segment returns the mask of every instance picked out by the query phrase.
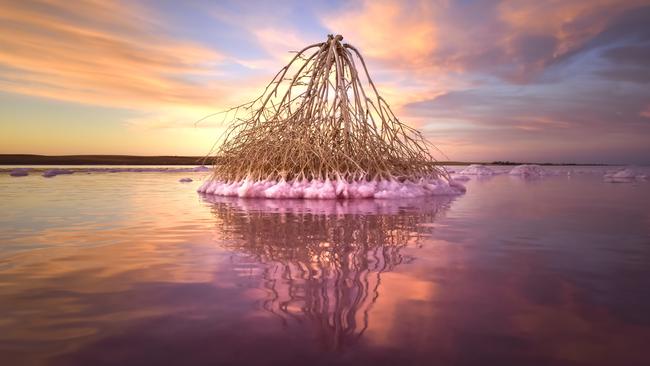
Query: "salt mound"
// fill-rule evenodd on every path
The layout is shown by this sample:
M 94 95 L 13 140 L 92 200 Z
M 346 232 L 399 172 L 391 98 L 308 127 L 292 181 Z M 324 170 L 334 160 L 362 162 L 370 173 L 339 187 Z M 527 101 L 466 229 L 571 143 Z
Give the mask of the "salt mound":
M 181 178 L 179 181 L 179 182 L 184 183 L 192 182 L 193 180 L 191 178 L 185 177 L 187 178 Z
M 468 175 L 478 175 L 485 176 L 494 175 L 495 173 L 493 170 L 483 165 L 477 164 L 474 164 L 470 165 L 459 173 L 459 174 Z
M 29 173 L 29 169 L 25 168 L 19 168 L 15 169 L 10 172 L 10 176 L 16 177 L 20 177 L 27 176 Z
M 469 176 L 463 175 L 455 175 L 451 177 L 456 181 L 469 181 L 471 178 Z
M 514 176 L 529 177 L 540 177 L 547 174 L 546 170 L 541 167 L 541 166 L 533 164 L 525 164 L 517 166 L 510 171 L 509 174 Z
M 645 175 L 628 168 L 626 168 L 621 170 L 613 172 L 609 172 L 604 175 L 604 181 L 612 183 L 624 183 L 631 182 L 637 180 L 643 180 L 647 177 Z
M 46 170 L 42 175 L 42 176 L 47 178 L 57 176 L 55 175 L 69 174 L 73 174 L 74 172 L 70 170 L 64 169 L 49 169 L 51 170 Z
M 620 171 L 619 171 L 612 175 L 612 178 L 636 178 L 637 174 L 633 170 L 629 169 L 624 169 Z
M 208 180 L 196 190 L 201 193 L 223 196 L 270 198 L 334 199 L 339 198 L 408 198 L 441 195 L 446 196 L 463 194 L 466 188 L 461 184 L 452 180 L 448 182 L 442 179 L 421 179 L 417 181 L 378 180 L 368 181 L 357 181 L 349 182 L 342 180 L 298 180 L 288 181 L 282 180 L 278 181 L 268 180 L 256 181 L 245 179 L 240 181 L 230 182 Z

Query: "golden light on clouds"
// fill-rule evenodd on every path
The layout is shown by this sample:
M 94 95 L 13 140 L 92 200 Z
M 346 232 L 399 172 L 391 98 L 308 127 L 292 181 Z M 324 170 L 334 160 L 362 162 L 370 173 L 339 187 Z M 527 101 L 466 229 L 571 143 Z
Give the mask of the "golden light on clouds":
M 188 75 L 204 77 L 214 72 L 214 65 L 222 57 L 213 50 L 190 42 L 177 40 L 160 34 L 165 30 L 158 24 L 149 20 L 148 14 L 134 6 L 115 2 L 50 2 L 10 1 L 3 4 L 0 14 L 0 63 L 3 67 L 0 88 L 5 91 L 48 98 L 91 104 L 132 108 L 162 104 L 206 105 L 213 101 L 219 90 L 215 87 L 189 80 Z
M 0 153 L 100 153 L 204 154 L 219 134 L 221 118 L 212 118 L 195 127 L 195 120 L 255 98 L 298 48 L 322 41 L 328 33 L 341 34 L 363 54 L 374 82 L 402 122 L 418 127 L 454 160 L 494 159 L 503 160 L 524 151 L 533 151 L 527 159 L 544 160 L 550 155 L 544 145 L 561 141 L 574 153 L 561 161 L 588 160 L 597 154 L 576 146 L 574 138 L 587 129 L 597 141 L 609 141 L 610 151 L 626 149 L 635 161 L 648 154 L 642 145 L 621 144 L 648 133 L 648 73 L 647 49 L 650 6 L 647 0 L 452 1 L 446 0 L 319 2 L 282 1 L 278 3 L 193 1 L 187 2 L 0 0 L 0 145 Z
M 648 1 L 638 0 L 626 1 L 612 0 L 568 1 L 560 0 L 542 1 L 526 0 L 524 1 L 509 1 L 501 2 L 498 7 L 500 19 L 511 28 L 506 40 L 510 39 L 516 34 L 529 34 L 550 35 L 554 37 L 558 43 L 555 56 L 564 54 L 583 44 L 589 38 L 602 31 L 613 16 L 618 15 L 635 4 L 642 5 Z
M 435 49 L 437 33 L 435 26 L 429 19 L 435 7 L 435 2 L 420 1 L 414 4 L 384 1 L 363 1 L 360 9 L 347 9 L 324 17 L 323 22 L 329 29 L 334 29 L 355 44 L 361 45 L 366 56 L 391 63 L 412 64 L 419 64 L 425 62 Z

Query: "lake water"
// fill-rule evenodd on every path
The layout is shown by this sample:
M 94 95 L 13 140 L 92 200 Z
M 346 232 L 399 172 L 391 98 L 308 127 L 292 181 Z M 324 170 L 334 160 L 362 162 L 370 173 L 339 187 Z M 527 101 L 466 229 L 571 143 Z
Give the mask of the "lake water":
M 331 365 L 650 365 L 650 182 L 607 183 L 598 170 L 588 174 L 562 174 L 529 181 L 505 175 L 469 180 L 466 195 L 412 200 L 292 201 L 200 197 L 195 191 L 205 173 L 78 173 L 46 179 L 37 174 L 16 178 L 0 173 L 0 365 Z M 179 183 L 182 177 L 195 178 L 193 183 Z

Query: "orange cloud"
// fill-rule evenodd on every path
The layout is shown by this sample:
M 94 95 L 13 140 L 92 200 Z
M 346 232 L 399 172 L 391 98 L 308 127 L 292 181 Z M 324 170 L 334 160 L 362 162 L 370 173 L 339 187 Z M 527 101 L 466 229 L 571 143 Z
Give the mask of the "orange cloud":
M 604 30 L 612 19 L 633 7 L 648 2 L 641 0 L 600 0 L 588 1 L 556 0 L 542 2 L 533 0 L 505 1 L 494 3 L 470 2 L 463 4 L 446 1 L 414 1 L 404 2 L 383 0 L 379 1 L 364 1 L 359 5 L 345 6 L 322 16 L 321 22 L 333 32 L 341 33 L 354 44 L 359 45 L 362 51 L 368 58 L 399 69 L 409 68 L 409 73 L 419 78 L 434 79 L 442 75 L 472 71 L 481 71 L 517 82 L 526 82 L 545 68 L 555 59 L 578 49 L 600 32 Z
M 647 4 L 647 1 L 639 0 L 620 1 L 616 0 L 570 1 L 562 0 L 542 1 L 527 0 L 523 1 L 502 1 L 498 7 L 498 19 L 507 26 L 506 31 L 498 42 L 507 56 L 518 64 L 516 79 L 525 80 L 543 69 L 554 60 L 579 49 L 584 46 L 587 42 L 606 28 L 611 20 L 629 9 L 639 5 Z M 531 41 L 532 37 L 544 37 L 549 40 L 549 50 L 540 53 L 538 58 L 526 61 L 521 48 L 521 42 Z
M 117 2 L 94 2 L 86 1 L 64 2 L 42 1 L 5 2 L 0 17 L 0 85 L 3 91 L 83 103 L 131 108 L 162 104 L 205 105 L 212 103 L 219 90 L 210 84 L 191 80 L 210 77 L 212 66 L 222 58 L 217 52 L 202 46 L 164 36 L 164 26 L 151 20 L 151 16 L 143 9 Z
M 500 3 L 498 9 L 501 20 L 510 26 L 512 33 L 521 32 L 553 35 L 559 42 L 556 55 L 565 53 L 582 44 L 586 39 L 603 30 L 607 23 L 612 17 L 633 6 L 643 4 L 643 1 L 598 0 L 586 1 L 568 1 L 564 0 L 540 1 L 529 0 L 527 1 L 505 1 Z M 578 27 L 575 22 L 588 18 L 590 22 L 582 22 Z
M 322 20 L 326 27 L 342 35 L 353 44 L 360 45 L 362 53 L 368 57 L 393 63 L 408 64 L 418 64 L 424 62 L 436 50 L 436 43 L 437 31 L 430 17 L 437 5 L 431 2 L 423 1 L 416 4 L 405 5 L 398 2 L 384 1 L 364 1 L 360 9 L 351 9 L 346 8 L 334 14 L 329 14 Z

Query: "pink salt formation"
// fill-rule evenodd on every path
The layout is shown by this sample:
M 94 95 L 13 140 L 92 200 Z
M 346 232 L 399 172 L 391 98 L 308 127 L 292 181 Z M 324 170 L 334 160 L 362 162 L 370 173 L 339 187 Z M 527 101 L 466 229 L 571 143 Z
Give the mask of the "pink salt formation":
M 547 175 L 547 171 L 539 165 L 531 164 L 525 164 L 514 167 L 509 173 L 509 175 L 514 176 L 518 176 L 526 178 L 534 178 L 541 177 Z
M 488 167 L 480 164 L 471 164 L 460 172 L 461 175 L 468 175 L 487 176 L 496 175 L 495 171 Z
M 246 197 L 323 199 L 416 197 L 431 195 L 457 195 L 465 191 L 433 157 L 430 151 L 436 148 L 418 131 L 400 121 L 375 86 L 359 51 L 340 36 L 329 35 L 326 41 L 310 45 L 296 52 L 292 60 L 277 73 L 258 98 L 224 112 L 224 121 L 230 116 L 229 127 L 217 142 L 213 173 L 197 191 L 205 194 Z

